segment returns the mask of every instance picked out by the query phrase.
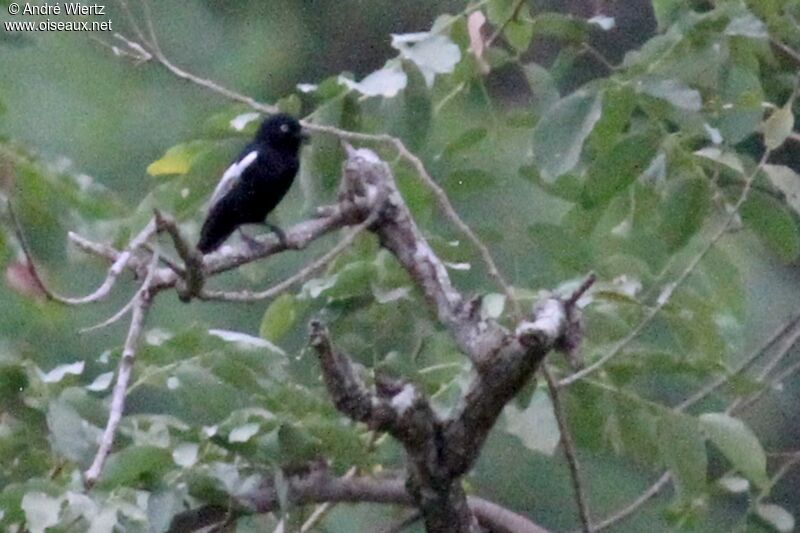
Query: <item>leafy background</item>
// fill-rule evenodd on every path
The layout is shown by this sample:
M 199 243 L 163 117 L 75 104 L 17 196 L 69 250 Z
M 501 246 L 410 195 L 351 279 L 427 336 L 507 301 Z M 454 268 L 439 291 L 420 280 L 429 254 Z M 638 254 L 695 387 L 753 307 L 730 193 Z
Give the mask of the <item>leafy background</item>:
M 607 353 L 640 322 L 724 223 L 766 146 L 775 150 L 732 225 L 637 338 L 601 371 L 567 389 L 569 414 L 594 515 L 603 518 L 639 494 L 666 468 L 674 474 L 675 486 L 614 530 L 783 530 L 800 509 L 792 471 L 772 487 L 769 478 L 798 440 L 796 379 L 735 418 L 719 415 L 734 398 L 764 386 L 744 374 L 684 414 L 669 410 L 707 382 L 733 368 L 797 310 L 799 143 L 785 138 L 796 112 L 797 63 L 774 44 L 800 50 L 800 6 L 792 1 L 640 2 L 628 8 L 609 2 L 618 30 L 559 13 L 558 2 L 486 0 L 475 6 L 447 1 L 413 6 L 389 2 L 153 2 L 155 26 L 168 57 L 188 70 L 322 123 L 398 136 L 417 153 L 465 219 L 490 247 L 501 268 L 528 304 L 543 289 L 567 290 L 591 269 L 601 278 L 587 311 L 587 337 L 582 353 L 588 363 Z M 0 458 L 0 519 L 4 528 L 24 522 L 29 530 L 106 531 L 116 523 L 132 531 L 164 528 L 186 499 L 224 503 L 274 465 L 295 466 L 322 453 L 339 473 L 354 464 L 369 472 L 400 467 L 400 449 L 343 421 L 325 399 L 314 358 L 305 349 L 305 323 L 314 314 L 326 317 L 339 343 L 366 365 L 412 378 L 446 410 L 464 384 L 468 364 L 428 314 L 400 268 L 367 237 L 318 278 L 264 306 L 158 301 L 150 319 L 119 441 L 98 488 L 83 495 L 78 474 L 91 461 L 98 433 L 105 423 L 109 387 L 124 335 L 123 324 L 79 336 L 77 330 L 100 321 L 124 304 L 135 285 L 127 278 L 105 304 L 74 310 L 44 302 L 20 261 L 12 232 L 0 234 L 5 283 L 0 288 Z M 152 63 L 134 64 L 83 33 L 14 33 L 0 32 L 0 185 L 15 206 L 50 286 L 69 294 L 85 293 L 101 280 L 106 266 L 65 244 L 67 230 L 122 245 L 157 206 L 176 215 L 186 233 L 197 232 L 203 205 L 219 174 L 256 126 L 248 109 L 178 79 Z M 470 490 L 505 504 L 558 531 L 577 527 L 574 504 L 549 400 L 532 386 L 506 412 L 469 481 Z M 495 292 L 473 248 L 443 219 L 411 169 L 395 161 L 394 170 L 407 201 L 460 288 L 477 294 Z M 302 175 L 276 215 L 283 225 L 304 219 L 334 195 L 341 158 L 337 139 L 319 136 L 305 152 Z M 263 287 L 282 279 L 334 241 L 325 239 L 302 253 L 284 254 L 213 280 L 223 287 Z M 320 527 L 330 531 L 359 531 L 400 514 L 395 510 L 364 505 L 336 507 Z M 478 8 L 501 33 L 480 59 L 471 52 L 466 12 Z M 236 526 L 243 531 L 260 530 L 275 517 L 247 517 Z M 107 7 L 116 28 L 134 38 L 117 5 Z M 496 314 L 503 301 L 493 294 L 485 311 Z

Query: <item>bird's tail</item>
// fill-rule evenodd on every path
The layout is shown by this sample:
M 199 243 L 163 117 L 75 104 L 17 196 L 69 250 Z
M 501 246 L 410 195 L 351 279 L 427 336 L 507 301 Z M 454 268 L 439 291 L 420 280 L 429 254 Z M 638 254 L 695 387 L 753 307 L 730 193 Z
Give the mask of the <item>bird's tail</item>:
M 232 224 L 221 224 L 219 220 L 210 216 L 204 224 L 201 230 L 200 238 L 197 245 L 198 250 L 202 253 L 207 254 L 217 249 L 235 230 L 236 226 Z

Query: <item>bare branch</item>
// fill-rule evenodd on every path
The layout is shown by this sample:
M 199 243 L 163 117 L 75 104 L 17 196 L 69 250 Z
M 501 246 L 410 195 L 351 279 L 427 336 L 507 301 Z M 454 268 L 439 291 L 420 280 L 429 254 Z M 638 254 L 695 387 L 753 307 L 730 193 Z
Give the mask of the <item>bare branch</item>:
M 116 313 L 101 323 L 79 330 L 79 333 L 83 334 L 106 327 L 118 321 L 129 311 L 133 308 L 142 296 L 150 290 L 153 277 L 157 269 L 159 256 L 157 248 L 153 253 L 150 264 L 147 271 L 147 274 L 140 288 L 128 302 Z
M 406 489 L 404 481 L 400 479 L 375 479 L 361 476 L 347 477 L 332 477 L 326 472 L 315 471 L 305 476 L 295 476 L 288 479 L 288 500 L 295 505 L 331 502 L 372 503 L 408 506 L 414 505 L 412 498 Z M 470 496 L 468 502 L 480 525 L 498 533 L 547 533 L 547 530 L 535 524 L 523 516 L 482 498 Z M 208 506 L 181 513 L 174 518 L 169 529 L 170 533 L 182 533 L 200 529 L 224 520 L 230 512 L 228 508 Z M 242 498 L 249 509 L 237 511 L 266 513 L 278 510 L 280 503 L 277 492 L 271 480 L 273 476 L 265 476 L 265 482 L 257 491 Z
M 370 216 L 369 218 L 357 226 L 341 239 L 339 243 L 323 255 L 305 266 L 292 276 L 269 288 L 259 292 L 244 291 L 236 292 L 203 290 L 198 295 L 199 299 L 208 300 L 237 301 L 257 301 L 272 298 L 280 294 L 295 284 L 303 282 L 330 263 L 350 246 L 357 236 L 373 223 L 377 216 Z
M 567 313 L 561 300 L 551 297 L 535 307 L 533 320 L 520 323 L 515 334 L 509 334 L 499 339 L 487 364 L 475 374 L 465 394 L 453 415 L 446 423 L 443 432 L 444 441 L 448 443 L 446 461 L 450 475 L 461 475 L 467 472 L 475 462 L 487 436 L 504 407 L 528 381 L 546 355 L 565 334 Z
M 388 432 L 404 446 L 408 459 L 408 483 L 413 500 L 422 513 L 428 533 L 454 532 L 477 533 L 477 522 L 467 505 L 467 500 L 459 481 L 442 468 L 441 458 L 442 450 L 448 444 L 441 438 L 441 425 L 427 400 L 410 384 L 384 378 L 376 383 L 376 390 L 369 390 L 358 375 L 349 357 L 334 349 L 326 329 L 319 322 L 313 321 L 311 325 L 310 342 L 319 355 L 324 382 L 336 408 L 353 420 L 365 423 L 372 429 Z
M 556 380 L 545 363 L 542 367 L 541 371 L 547 383 L 556 419 L 558 425 L 565 457 L 568 465 L 583 533 L 592 533 L 594 529 L 591 522 L 589 507 L 584 488 L 584 484 L 577 457 L 577 451 L 566 421 L 566 416 L 561 399 L 561 393 Z
M 84 475 L 84 484 L 89 488 L 93 486 L 101 475 L 103 467 L 110 453 L 122 415 L 124 411 L 127 388 L 131 375 L 135 356 L 151 300 L 150 296 L 147 292 L 140 294 L 133 308 L 131 322 L 118 367 L 116 384 L 113 389 L 108 421 L 101 439 L 100 445 L 93 462 Z
M 183 277 L 183 284 L 176 287 L 181 300 L 187 302 L 200 293 L 202 289 L 204 281 L 203 262 L 203 256 L 196 248 L 188 243 L 182 236 L 174 220 L 170 217 L 166 216 L 157 209 L 154 211 L 156 226 L 159 231 L 165 230 L 170 236 L 178 254 L 184 262 L 185 268 L 185 273 Z
M 155 227 L 152 221 L 136 236 L 131 240 L 128 247 L 116 257 L 115 261 L 109 269 L 105 280 L 96 290 L 87 296 L 79 297 L 68 297 L 60 295 L 48 288 L 41 277 L 35 264 L 33 257 L 13 208 L 9 201 L 8 210 L 16 235 L 30 269 L 32 275 L 47 297 L 52 300 L 67 305 L 75 306 L 99 301 L 107 297 L 119 276 L 125 269 L 133 254 L 155 232 Z

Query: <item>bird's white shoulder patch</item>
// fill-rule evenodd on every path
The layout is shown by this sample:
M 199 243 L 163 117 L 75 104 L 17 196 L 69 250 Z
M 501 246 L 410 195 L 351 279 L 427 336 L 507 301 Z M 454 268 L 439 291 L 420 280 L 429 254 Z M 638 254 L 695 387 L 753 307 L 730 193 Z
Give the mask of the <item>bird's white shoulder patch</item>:
M 230 165 L 221 178 L 211 197 L 210 206 L 214 205 L 232 189 L 243 173 L 250 165 L 254 163 L 258 156 L 258 152 L 254 149 L 238 161 Z

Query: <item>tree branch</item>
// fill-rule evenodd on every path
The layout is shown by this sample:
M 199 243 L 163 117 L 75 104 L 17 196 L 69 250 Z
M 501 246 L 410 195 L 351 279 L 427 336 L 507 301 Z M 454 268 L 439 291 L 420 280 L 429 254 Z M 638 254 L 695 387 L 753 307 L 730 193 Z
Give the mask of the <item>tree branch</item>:
M 415 505 L 402 479 L 376 479 L 362 476 L 346 477 L 333 477 L 323 470 L 312 472 L 304 476 L 293 476 L 288 479 L 288 501 L 295 505 L 319 503 L 372 503 L 408 506 Z M 498 533 L 547 533 L 547 530 L 535 524 L 523 516 L 482 498 L 470 496 L 467 503 L 481 526 Z M 230 511 L 227 507 L 205 506 L 180 513 L 173 518 L 169 533 L 183 533 L 197 530 L 224 520 Z M 273 476 L 265 476 L 265 482 L 257 490 L 243 498 L 246 507 L 233 512 L 245 513 L 250 512 L 268 513 L 279 509 L 280 503 L 277 490 L 271 480 Z
M 93 462 L 84 475 L 84 483 L 88 489 L 92 487 L 101 475 L 104 464 L 110 453 L 122 415 L 124 411 L 127 388 L 132 371 L 135 356 L 148 310 L 151 303 L 151 295 L 146 291 L 139 294 L 133 308 L 131 322 L 118 367 L 116 384 L 113 389 L 108 421 L 101 439 L 100 445 Z
M 96 302 L 107 297 L 120 274 L 125 270 L 132 258 L 134 252 L 144 244 L 155 232 L 155 226 L 151 220 L 130 242 L 127 248 L 116 256 L 113 263 L 109 269 L 106 278 L 100 286 L 90 294 L 82 297 L 69 297 L 61 295 L 53 291 L 46 285 L 37 268 L 30 248 L 25 237 L 18 219 L 9 201 L 7 207 L 17 239 L 23 252 L 32 275 L 48 299 L 67 305 L 76 306 Z
M 459 483 L 443 470 L 440 456 L 446 443 L 441 440 L 441 425 L 427 400 L 411 384 L 384 378 L 377 381 L 375 390 L 368 389 L 357 373 L 349 357 L 334 349 L 326 329 L 318 321 L 312 321 L 309 342 L 319 355 L 323 379 L 337 409 L 352 419 L 364 423 L 373 430 L 388 432 L 404 446 L 408 460 L 408 485 L 414 501 L 422 513 L 428 532 L 478 532 L 477 524 L 467 505 L 466 497 Z

